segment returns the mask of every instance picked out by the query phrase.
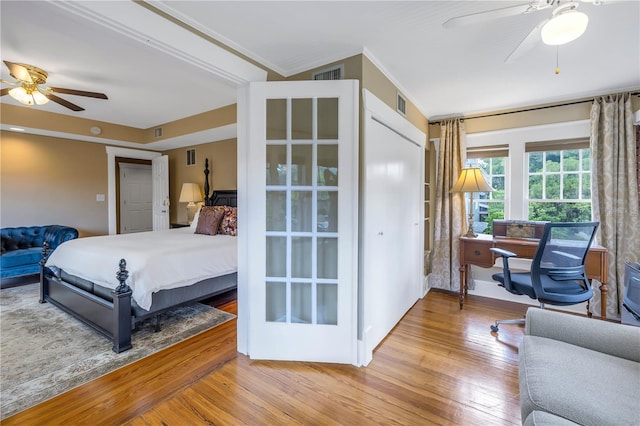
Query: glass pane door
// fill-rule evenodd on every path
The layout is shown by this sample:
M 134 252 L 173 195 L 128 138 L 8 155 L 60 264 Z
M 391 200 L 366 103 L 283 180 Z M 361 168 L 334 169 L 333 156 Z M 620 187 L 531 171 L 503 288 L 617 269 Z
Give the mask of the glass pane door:
M 342 80 L 252 83 L 249 88 L 249 118 L 246 129 L 249 139 L 245 150 L 239 137 L 239 147 L 247 156 L 246 182 L 248 206 L 246 210 L 246 239 L 248 248 L 246 253 L 248 298 L 247 352 L 252 359 L 277 359 L 330 362 L 357 363 L 358 171 L 358 81 Z M 239 340 L 244 329 L 239 325 Z
M 338 98 L 304 98 L 268 99 L 266 103 L 266 159 L 265 170 L 266 222 L 265 245 L 266 256 L 265 275 L 266 308 L 265 321 L 270 322 L 337 325 L 338 285 L 338 182 L 339 178 L 338 123 Z

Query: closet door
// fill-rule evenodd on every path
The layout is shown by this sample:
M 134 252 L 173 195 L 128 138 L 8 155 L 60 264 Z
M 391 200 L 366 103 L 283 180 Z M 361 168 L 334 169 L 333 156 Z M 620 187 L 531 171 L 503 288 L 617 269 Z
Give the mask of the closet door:
M 248 190 L 247 232 L 249 273 L 248 278 L 248 353 L 251 358 L 349 363 L 356 363 L 357 273 L 357 159 L 358 81 L 353 81 L 252 83 L 248 90 L 249 127 L 247 184 Z
M 363 160 L 363 200 L 362 259 L 360 282 L 363 304 L 362 310 L 363 314 L 362 337 L 364 352 L 361 357 L 365 365 L 371 360 L 373 351 L 422 294 L 423 269 L 422 264 L 424 225 L 423 180 L 425 135 L 370 93 L 365 90 L 365 127 Z

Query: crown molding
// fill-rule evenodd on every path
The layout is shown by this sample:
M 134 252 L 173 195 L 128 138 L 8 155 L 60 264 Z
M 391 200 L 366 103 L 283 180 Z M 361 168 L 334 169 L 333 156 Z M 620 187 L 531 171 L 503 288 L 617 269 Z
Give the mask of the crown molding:
M 171 22 L 167 19 L 132 1 L 114 1 L 104 2 L 100 1 L 82 2 L 63 0 L 49 0 L 50 4 L 54 5 L 135 40 L 209 72 L 213 75 L 235 86 L 245 85 L 252 81 L 266 81 L 267 72 L 236 55 L 192 32 Z

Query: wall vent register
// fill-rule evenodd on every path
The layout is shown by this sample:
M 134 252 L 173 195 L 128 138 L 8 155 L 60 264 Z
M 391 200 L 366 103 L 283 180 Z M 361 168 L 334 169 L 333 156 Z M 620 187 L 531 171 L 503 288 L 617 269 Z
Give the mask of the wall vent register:
M 194 165 L 196 164 L 196 160 L 195 149 L 190 149 L 186 150 L 186 165 L 189 166 Z
M 343 64 L 327 69 L 326 69 L 313 73 L 312 80 L 340 80 L 344 78 L 344 65 Z
M 406 116 L 406 99 L 402 94 L 398 93 L 397 94 L 397 112 L 399 112 L 402 116 Z

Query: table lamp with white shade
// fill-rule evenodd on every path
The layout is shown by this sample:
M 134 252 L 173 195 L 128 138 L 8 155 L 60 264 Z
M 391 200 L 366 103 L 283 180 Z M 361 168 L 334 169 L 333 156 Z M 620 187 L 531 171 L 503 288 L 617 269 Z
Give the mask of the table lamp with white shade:
M 193 220 L 195 214 L 196 206 L 195 202 L 201 202 L 203 199 L 202 193 L 198 184 L 196 183 L 183 183 L 179 199 L 179 202 L 183 203 L 184 202 L 188 203 L 186 207 L 187 207 L 187 214 L 188 222 L 190 225 Z
M 476 167 L 469 167 L 462 170 L 458 180 L 451 190 L 451 192 L 460 192 L 464 193 L 468 192 L 470 195 L 470 204 L 469 211 L 468 228 L 467 233 L 463 236 L 475 238 L 477 235 L 473 229 L 473 192 L 492 192 L 495 190 L 487 182 L 480 168 Z

